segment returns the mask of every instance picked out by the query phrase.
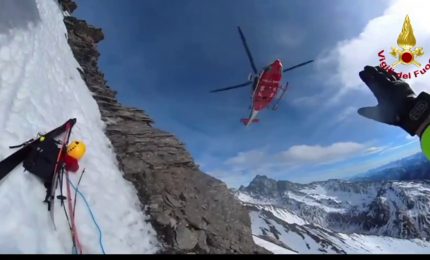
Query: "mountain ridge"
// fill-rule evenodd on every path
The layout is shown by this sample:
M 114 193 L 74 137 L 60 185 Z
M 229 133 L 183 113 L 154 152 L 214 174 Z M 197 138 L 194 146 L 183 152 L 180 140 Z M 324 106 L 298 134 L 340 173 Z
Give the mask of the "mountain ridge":
M 394 180 L 425 180 L 430 179 L 430 163 L 426 157 L 421 153 L 417 153 L 417 154 L 400 159 L 382 166 L 375 169 L 370 170 L 364 173 L 359 174 L 347 179 L 351 181 L 371 181 Z
M 118 164 L 124 173 L 124 178 L 133 183 L 137 190 L 143 208 L 150 216 L 150 220 L 163 246 L 162 252 L 169 253 L 270 253 L 255 244 L 252 238 L 250 227 L 250 220 L 247 210 L 237 201 L 224 183 L 200 171 L 183 144 L 173 135 L 152 127 L 153 121 L 143 110 L 122 106 L 116 99 L 116 92 L 108 86 L 103 74 L 98 67 L 98 59 L 100 55 L 97 49 L 97 43 L 104 39 L 104 35 L 101 29 L 89 25 L 84 21 L 71 16 L 72 12 L 78 7 L 73 0 L 58 0 L 65 13 L 64 22 L 68 31 L 68 41 L 74 55 L 81 67 L 77 68 L 92 93 L 100 109 L 102 119 L 106 124 L 106 134 L 110 140 L 117 157 Z
M 242 187 L 238 192 L 259 201 L 259 204 L 269 204 L 288 208 L 307 221 L 344 233 L 357 233 L 375 235 L 387 235 L 400 238 L 429 238 L 430 232 L 430 219 L 427 218 L 427 214 L 430 209 L 427 205 L 429 201 L 428 197 L 430 190 L 430 181 L 410 181 L 354 182 L 339 180 L 332 180 L 307 184 L 297 184 L 286 181 L 276 181 L 265 176 L 256 176 L 248 187 Z M 395 223 L 404 223 L 404 228 L 397 228 Z

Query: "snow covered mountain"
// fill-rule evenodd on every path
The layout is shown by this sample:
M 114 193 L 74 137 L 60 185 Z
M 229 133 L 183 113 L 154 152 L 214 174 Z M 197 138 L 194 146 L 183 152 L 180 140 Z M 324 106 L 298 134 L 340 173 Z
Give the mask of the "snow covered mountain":
M 84 140 L 87 147 L 86 155 L 79 163 L 85 174 L 80 183 L 75 215 L 76 228 L 83 254 L 184 253 L 269 253 L 257 245 L 252 240 L 250 218 L 246 210 L 228 190 L 224 183 L 201 172 L 181 142 L 173 135 L 152 127 L 153 120 L 140 109 L 125 107 L 117 101 L 115 91 L 110 88 L 98 66 L 99 53 L 96 44 L 105 38 L 102 30 L 72 16 L 72 11 L 78 7 L 72 0 L 0 0 L 0 132 L 2 139 L 0 146 L 0 158 L 5 158 L 13 152 L 8 146 L 20 144 L 41 133 L 45 133 L 74 117 L 78 120 L 72 131 L 71 139 Z M 37 177 L 24 171 L 21 164 L 0 181 L 0 212 L 2 219 L 0 226 L 0 253 L 56 253 L 69 254 L 73 252 L 70 227 L 60 203 L 56 203 L 54 209 L 55 229 L 44 201 L 46 189 Z M 70 176 L 70 181 L 76 185 L 81 174 Z
M 249 208 L 251 217 L 253 234 L 258 237 L 257 243 L 262 239 L 284 249 L 300 253 L 430 253 L 430 232 L 429 202 L 430 188 L 430 182 L 423 181 L 417 182 L 358 182 L 354 183 L 336 180 L 306 184 L 297 184 L 285 181 L 276 181 L 263 176 L 257 176 L 248 187 L 241 187 L 236 196 Z

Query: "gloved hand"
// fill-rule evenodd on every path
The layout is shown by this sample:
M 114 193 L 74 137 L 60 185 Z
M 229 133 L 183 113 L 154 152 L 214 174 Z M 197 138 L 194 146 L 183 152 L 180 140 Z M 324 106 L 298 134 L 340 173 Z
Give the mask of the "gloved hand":
M 415 94 L 408 84 L 400 79 L 394 74 L 389 73 L 379 67 L 366 66 L 363 71 L 359 72 L 360 77 L 373 93 L 378 101 L 378 105 L 374 107 L 365 107 L 358 110 L 359 114 L 367 118 L 375 120 L 384 123 L 401 127 L 412 136 L 420 133 L 426 120 L 430 115 L 430 97 L 427 93 L 423 92 L 415 99 Z

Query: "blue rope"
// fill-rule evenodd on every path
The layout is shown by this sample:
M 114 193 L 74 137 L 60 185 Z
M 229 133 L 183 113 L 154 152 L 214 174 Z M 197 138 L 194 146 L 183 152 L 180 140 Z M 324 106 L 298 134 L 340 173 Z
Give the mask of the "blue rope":
M 99 243 L 101 250 L 103 254 L 106 254 L 104 248 L 102 240 L 102 232 L 96 220 L 90 207 L 88 202 L 87 201 L 85 197 L 73 184 L 68 177 L 68 181 L 75 191 L 75 192 L 79 194 L 85 203 L 93 221 L 97 228 L 99 233 Z

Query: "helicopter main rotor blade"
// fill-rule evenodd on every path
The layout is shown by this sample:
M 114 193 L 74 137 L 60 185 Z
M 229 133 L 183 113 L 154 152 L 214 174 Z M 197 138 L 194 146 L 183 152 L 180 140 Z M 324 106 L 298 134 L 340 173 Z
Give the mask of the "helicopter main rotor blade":
M 314 62 L 314 60 L 310 60 L 308 61 L 307 61 L 303 63 L 298 64 L 294 66 L 284 69 L 283 72 L 285 72 L 293 70 L 300 67 L 308 64 Z
M 258 74 L 257 68 L 256 67 L 251 53 L 247 43 L 246 40 L 246 39 L 240 27 L 238 27 L 238 29 L 241 39 L 246 51 L 248 57 L 252 68 L 255 74 Z
M 237 85 L 232 86 L 224 88 L 218 89 L 217 89 L 210 91 L 212 93 L 225 91 L 238 88 L 244 87 L 252 84 L 254 82 L 252 81 L 248 81 L 248 82 Z

